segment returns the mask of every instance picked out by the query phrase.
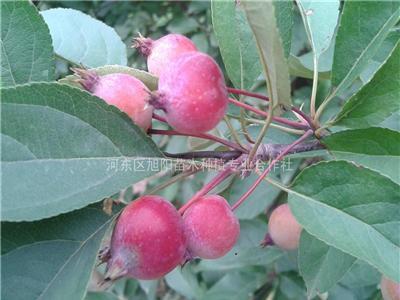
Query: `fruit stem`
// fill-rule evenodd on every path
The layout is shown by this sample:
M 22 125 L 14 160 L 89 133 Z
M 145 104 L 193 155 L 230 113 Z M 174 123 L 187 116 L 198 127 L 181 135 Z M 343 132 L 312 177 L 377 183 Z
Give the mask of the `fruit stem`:
M 261 99 L 267 101 L 269 101 L 269 98 L 260 94 L 251 92 L 244 90 L 232 88 L 227 87 L 227 91 L 230 93 L 234 94 L 243 95 L 255 98 Z
M 259 99 L 267 101 L 271 101 L 270 100 L 268 97 L 257 93 L 249 92 L 245 90 L 236 89 L 227 87 L 228 92 L 235 94 L 248 96 Z M 313 122 L 311 118 L 299 109 L 296 107 L 292 106 L 291 109 L 294 112 L 298 114 L 309 124 L 310 128 L 314 128 L 315 127 Z
M 281 117 L 274 116 L 272 117 L 273 121 L 283 124 L 296 128 L 303 129 L 308 129 L 308 126 L 303 123 L 298 122 L 289 120 Z M 229 98 L 229 101 L 233 104 L 240 107 L 244 108 L 264 117 L 268 117 L 268 113 L 253 107 L 252 106 L 231 98 Z
M 298 114 L 299 115 L 307 122 L 311 129 L 315 130 L 316 129 L 314 124 L 311 118 L 306 114 L 298 108 L 293 106 L 291 108 L 293 112 Z
M 270 126 L 281 130 L 286 132 L 291 133 L 298 135 L 302 135 L 306 132 L 303 130 L 294 129 L 287 127 L 283 126 L 273 123 L 271 123 Z M 244 120 L 248 123 L 253 124 L 265 125 L 265 120 L 258 119 L 252 118 L 245 118 Z M 239 121 L 240 117 L 239 116 L 231 115 L 233 114 L 228 114 L 229 117 L 234 119 L 238 119 Z
M 305 140 L 313 134 L 313 130 L 310 129 L 302 136 L 294 142 L 288 145 L 282 151 L 268 166 L 266 169 L 253 184 L 245 194 L 241 196 L 237 202 L 232 206 L 232 210 L 234 210 L 240 206 L 250 195 L 257 187 L 260 183 L 270 172 L 275 164 L 291 151 L 294 148 Z
M 235 143 L 232 142 L 206 133 L 194 134 L 187 134 L 178 132 L 174 130 L 165 130 L 153 129 L 149 129 L 148 132 L 149 134 L 168 135 L 189 136 L 214 141 L 222 144 L 233 149 L 240 151 L 243 153 L 248 153 L 248 150 L 241 147 Z
M 183 214 L 187 208 L 188 208 L 202 196 L 206 194 L 222 182 L 233 173 L 236 172 L 229 166 L 225 167 L 224 165 L 224 169 L 217 174 L 210 182 L 205 185 L 185 204 L 177 211 L 181 214 Z
M 153 112 L 153 116 L 152 117 L 157 120 L 164 123 L 167 123 L 166 119 L 154 113 Z

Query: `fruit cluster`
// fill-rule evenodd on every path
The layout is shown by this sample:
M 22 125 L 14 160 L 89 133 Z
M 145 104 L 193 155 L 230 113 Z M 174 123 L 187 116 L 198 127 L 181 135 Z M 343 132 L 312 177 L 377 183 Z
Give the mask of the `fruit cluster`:
M 114 280 L 126 276 L 142 279 L 153 279 L 161 277 L 179 265 L 193 258 L 218 258 L 226 254 L 235 244 L 239 235 L 239 223 L 226 200 L 218 195 L 209 195 L 200 198 L 185 211 L 182 216 L 171 203 L 159 196 L 153 195 L 147 195 L 135 200 L 126 207 L 119 217 L 113 232 L 110 249 L 106 256 L 107 264 L 106 280 Z
M 216 126 L 224 116 L 228 103 L 228 94 L 223 75 L 219 67 L 211 57 L 198 51 L 193 43 L 183 35 L 170 34 L 155 41 L 141 36 L 134 40 L 134 46 L 147 58 L 148 71 L 159 78 L 157 91 L 151 93 L 142 82 L 132 76 L 125 74 L 112 74 L 101 76 L 87 70 L 75 69 L 80 78 L 80 82 L 85 89 L 128 114 L 135 123 L 146 131 L 151 127 L 152 114 L 154 109 L 162 110 L 169 125 L 179 132 L 186 134 L 197 134 L 207 132 Z M 147 195 L 136 200 L 125 207 L 118 219 L 113 232 L 109 250 L 103 255 L 102 260 L 107 263 L 106 280 L 113 280 L 126 276 L 141 279 L 153 279 L 161 277 L 176 267 L 194 258 L 215 259 L 223 256 L 230 251 L 238 239 L 240 231 L 239 223 L 227 201 L 223 197 L 216 195 L 201 195 L 188 203 L 178 211 L 171 203 L 159 196 Z M 291 213 L 288 204 L 283 204 L 274 210 L 269 221 L 269 233 L 264 244 L 274 244 L 289 251 L 298 247 L 301 228 Z
M 158 90 L 152 93 L 147 88 L 141 81 L 130 75 L 118 73 L 99 76 L 93 72 L 77 69 L 73 69 L 80 77 L 80 82 L 84 88 L 108 103 L 117 107 L 128 115 L 140 127 L 147 131 L 151 125 L 153 109 L 158 109 L 163 111 L 168 124 L 181 133 L 195 134 L 206 132 L 212 129 L 220 122 L 224 115 L 228 104 L 228 95 L 223 75 L 217 63 L 208 55 L 198 51 L 192 41 L 180 34 L 169 34 L 155 41 L 148 38 L 141 37 L 134 39 L 134 47 L 138 48 L 141 53 L 147 57 L 147 63 L 149 72 L 158 77 Z

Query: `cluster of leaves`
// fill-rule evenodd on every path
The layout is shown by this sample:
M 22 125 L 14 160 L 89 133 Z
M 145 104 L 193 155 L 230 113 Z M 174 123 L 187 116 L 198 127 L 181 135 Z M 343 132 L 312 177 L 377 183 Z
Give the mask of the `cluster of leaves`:
M 205 3 L 151 3 L 71 2 L 67 5 L 89 6 L 84 10 L 114 25 L 125 41 L 113 28 L 77 10 L 58 8 L 39 11 L 27 1 L 1 2 L 1 57 L 2 235 L 2 299 L 107 299 L 134 298 L 154 299 L 162 294 L 164 298 L 245 299 L 251 294 L 260 299 L 272 294 L 277 299 L 303 299 L 327 292 L 329 299 L 373 299 L 378 293 L 377 287 L 381 273 L 399 282 L 399 227 L 400 223 L 399 166 L 399 123 L 400 55 L 398 22 L 399 18 L 399 1 L 373 2 L 347 1 L 339 8 L 339 1 L 325 2 L 297 1 L 297 7 L 292 2 L 242 1 L 239 6 L 234 0 Z M 167 170 L 161 179 L 150 166 L 139 171 L 133 167 L 111 168 L 112 164 L 135 158 L 146 164 L 163 163 L 160 149 L 170 152 L 203 149 L 216 149 L 216 145 L 190 138 L 152 139 L 135 126 L 124 113 L 72 85 L 69 77 L 58 82 L 55 70 L 56 57 L 95 69 L 100 73 L 126 72 L 140 79 L 152 90 L 156 89 L 157 79 L 145 72 L 131 67 L 136 58 L 126 51 L 132 33 L 130 23 L 144 34 L 169 31 L 206 35 L 208 50 L 213 52 L 215 33 L 227 75 L 235 87 L 264 91 L 266 81 L 273 107 L 304 104 L 303 111 L 310 112 L 309 98 L 316 91 L 317 114 L 329 134 L 321 140 L 329 150 L 290 156 L 290 170 L 279 168 L 268 177 L 270 183 L 259 187 L 236 212 L 241 222 L 241 239 L 229 254 L 218 260 L 203 260 L 175 270 L 159 281 L 121 280 L 106 291 L 90 283 L 90 278 L 101 276 L 101 269 L 95 269 L 96 255 L 104 239 L 108 237 L 114 214 L 106 215 L 101 207 L 101 201 L 111 195 L 130 202 L 140 192 L 148 191 L 175 174 Z M 265 210 L 286 199 L 304 229 L 298 251 L 289 254 L 274 247 L 262 249 L 258 246 L 266 230 Z M 265 129 L 262 120 L 243 127 L 243 118 L 250 122 L 250 116 L 236 109 L 229 109 L 229 126 L 221 123 L 214 133 L 226 137 L 236 134 L 243 143 L 247 138 L 256 139 Z M 194 194 L 212 174 L 205 172 L 160 191 L 166 198 L 180 202 Z M 256 176 L 252 175 L 245 180 L 234 178 L 216 190 L 232 202 L 245 192 Z M 271 127 L 262 142 L 290 143 L 297 137 Z M 297 89 L 298 78 L 311 79 L 320 78 L 314 90 L 307 85 Z M 193 18 L 187 18 L 187 13 L 197 15 L 196 7 L 200 7 L 195 29 L 189 29 Z M 214 34 L 210 30 L 209 14 L 212 18 Z M 324 161 L 303 169 L 316 160 Z M 182 4 L 187 8 L 182 14 L 179 9 Z M 134 184 L 122 194 L 118 193 Z

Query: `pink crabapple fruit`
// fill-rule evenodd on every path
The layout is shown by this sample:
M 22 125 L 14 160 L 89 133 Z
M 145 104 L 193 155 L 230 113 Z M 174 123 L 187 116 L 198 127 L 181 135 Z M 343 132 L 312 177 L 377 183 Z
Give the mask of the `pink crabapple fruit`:
M 186 251 L 186 239 L 184 233 L 182 217 L 171 203 L 156 195 L 147 195 L 139 198 L 128 205 L 119 216 L 112 235 L 111 244 L 108 256 L 107 271 L 105 276 L 106 280 L 115 280 L 123 276 L 126 276 L 139 279 L 153 279 L 160 278 L 180 264 L 184 262 L 184 258 Z
M 147 131 L 151 125 L 153 108 L 148 103 L 150 92 L 146 86 L 138 79 L 130 75 L 122 73 L 115 73 L 102 76 L 97 75 L 94 71 L 90 71 L 81 69 L 74 69 L 75 73 L 80 77 L 79 82 L 85 89 L 103 100 L 110 105 L 116 106 L 119 109 L 127 114 L 131 118 L 133 122 L 144 130 Z
M 171 62 L 181 55 L 188 52 L 197 51 L 195 44 L 191 40 L 184 36 L 179 34 L 169 34 L 160 38 L 161 39 L 154 40 L 140 36 L 134 39 L 133 47 L 137 48 L 141 54 L 147 57 L 147 61 L 148 71 L 152 74 L 158 77 L 170 66 Z
M 382 296 L 384 300 L 400 300 L 400 283 L 397 283 L 391 280 L 384 276 L 382 276 L 381 283 L 380 282 Z
M 226 200 L 222 197 L 217 195 L 208 195 L 202 197 L 191 205 L 183 214 L 184 225 L 188 246 L 188 252 L 190 257 L 198 257 L 208 259 L 215 259 L 223 256 L 232 249 L 238 238 L 240 233 L 240 228 L 239 223 Z
M 290 209 L 288 204 L 283 204 L 274 209 L 269 219 L 268 226 L 268 231 L 271 238 L 274 244 L 283 249 L 288 250 L 293 250 L 298 248 L 301 231 L 302 229 L 300 225 L 294 217 Z
M 172 63 L 170 68 L 162 73 L 159 79 L 158 90 L 153 96 L 150 102 L 155 108 L 164 110 L 167 122 L 176 130 L 182 133 L 191 134 L 196 134 L 206 132 L 214 128 L 223 119 L 228 103 L 228 97 L 223 75 L 219 67 L 211 57 L 205 54 L 198 52 L 191 52 L 182 55 Z

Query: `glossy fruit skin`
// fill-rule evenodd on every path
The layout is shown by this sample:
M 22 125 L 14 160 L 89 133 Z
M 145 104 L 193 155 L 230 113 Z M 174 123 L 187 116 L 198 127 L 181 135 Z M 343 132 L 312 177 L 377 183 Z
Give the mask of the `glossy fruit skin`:
M 148 71 L 154 75 L 158 77 L 167 69 L 170 67 L 171 62 L 183 54 L 188 52 L 197 51 L 195 44 L 191 40 L 184 36 L 179 34 L 169 34 L 164 36 L 157 40 L 153 41 L 150 53 L 147 58 Z
M 146 131 L 151 126 L 153 107 L 147 104 L 150 98 L 150 92 L 146 86 L 138 79 L 130 75 L 122 73 L 114 73 L 101 76 L 96 74 L 94 71 L 76 68 L 72 68 L 76 76 L 80 79 L 76 80 L 88 91 L 103 100 L 110 105 L 116 106 L 118 109 L 124 112 L 131 118 L 134 123 Z
M 233 213 L 228 203 L 223 197 L 216 195 L 206 195 L 195 202 L 185 211 L 183 215 L 185 231 L 188 243 L 188 252 L 193 257 L 198 257 L 208 259 L 213 259 L 221 257 L 231 250 L 237 241 L 240 233 L 240 228 L 238 220 Z
M 107 265 L 107 275 L 111 280 L 123 276 L 127 276 L 139 279 L 154 279 L 162 277 L 184 261 L 184 257 L 186 250 L 186 238 L 185 238 L 182 218 L 173 205 L 159 196 L 153 195 L 146 195 L 130 203 L 123 211 L 118 219 L 113 232 L 110 250 L 110 258 Z
M 286 250 L 293 250 L 298 248 L 301 232 L 302 229 L 300 225 L 294 217 L 290 209 L 288 204 L 283 204 L 274 209 L 269 219 L 268 228 L 269 234 L 274 243 L 279 247 Z
M 206 132 L 214 128 L 223 119 L 228 103 L 228 96 L 223 75 L 219 67 L 211 57 L 205 54 L 198 52 L 191 52 L 182 55 L 172 63 L 170 68 L 161 74 L 159 80 L 158 91 L 159 101 L 169 124 L 176 130 L 183 133 L 194 134 Z
M 385 300 L 400 300 L 400 283 L 397 283 L 391 280 L 384 276 L 382 276 L 381 283 L 380 282 L 382 295 L 384 299 Z
M 92 93 L 105 101 L 109 104 L 115 106 L 128 115 L 133 121 L 137 125 L 147 131 L 151 124 L 153 108 L 147 104 L 149 97 L 149 90 L 142 82 L 134 77 L 127 74 L 117 73 L 105 75 L 100 77 L 97 83 L 93 86 Z

